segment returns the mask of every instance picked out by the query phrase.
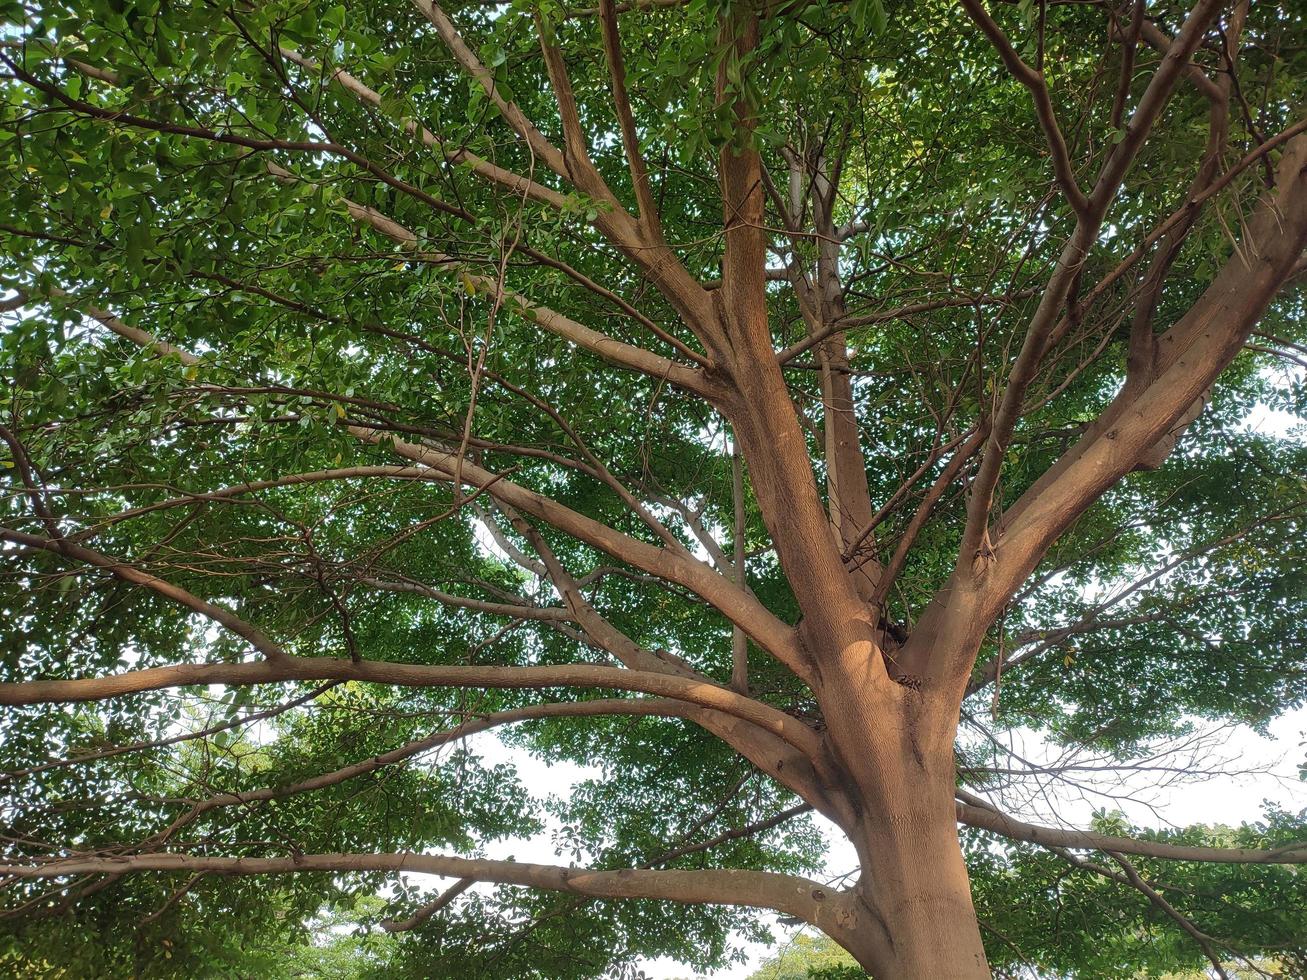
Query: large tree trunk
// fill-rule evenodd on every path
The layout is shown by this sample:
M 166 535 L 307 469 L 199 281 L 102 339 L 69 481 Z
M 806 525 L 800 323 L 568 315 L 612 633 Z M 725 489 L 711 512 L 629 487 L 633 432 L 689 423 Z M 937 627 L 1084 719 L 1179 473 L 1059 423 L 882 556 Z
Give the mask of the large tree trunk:
M 877 980 L 983 980 L 990 977 L 957 832 L 953 749 L 958 717 L 932 689 L 883 680 L 858 683 L 853 675 L 842 670 L 844 678 L 823 677 L 821 699 L 830 742 L 852 785 L 845 788 L 858 814 L 857 825 L 844 828 L 858 851 L 862 872 L 857 891 L 861 902 L 847 935 L 835 936 Z
M 879 980 L 987 980 L 990 975 L 971 898 L 969 880 L 959 844 L 951 791 L 944 795 L 933 789 L 899 799 L 880 814 L 869 814 L 858 838 L 863 872 L 858 890 L 867 911 L 847 941 L 838 936 L 866 970 Z
M 863 874 L 854 900 L 830 902 L 816 921 L 879 980 L 987 980 L 989 974 L 955 827 L 953 750 L 960 699 L 919 678 L 905 679 L 878 646 L 879 612 L 869 600 L 874 582 L 856 583 L 841 553 L 870 522 L 871 508 L 847 375 L 831 377 L 829 355 L 842 362 L 842 341 L 825 343 L 827 420 L 835 500 L 823 504 L 813 474 L 808 444 L 775 353 L 765 275 L 767 251 L 764 181 L 758 150 L 733 144 L 723 147 L 720 159 L 725 236 L 721 286 L 713 295 L 722 345 L 719 370 L 729 381 L 719 400 L 743 451 L 762 517 L 803 615 L 795 633 L 810 660 L 804 679 L 812 685 L 827 725 L 826 742 L 832 756 L 830 796 L 849 805 L 838 807 L 841 825 L 858 850 Z M 757 15 L 749 11 L 723 22 L 723 39 L 740 57 L 754 50 L 758 37 Z M 841 315 L 836 255 L 826 255 L 822 288 L 828 292 L 818 321 Z M 754 110 L 742 99 L 733 106 L 741 131 L 752 132 Z M 718 77 L 718 99 L 728 97 L 724 66 Z M 828 200 L 824 230 L 833 237 Z

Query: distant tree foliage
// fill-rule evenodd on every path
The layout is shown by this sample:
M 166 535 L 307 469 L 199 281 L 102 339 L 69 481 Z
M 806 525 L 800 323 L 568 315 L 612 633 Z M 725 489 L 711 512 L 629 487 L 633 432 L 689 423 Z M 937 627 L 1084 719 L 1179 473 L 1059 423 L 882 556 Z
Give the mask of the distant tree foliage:
M 776 955 L 764 961 L 760 968 L 749 976 L 750 980 L 851 980 L 867 976 L 848 953 L 827 937 L 810 937 L 800 933 L 780 949 Z

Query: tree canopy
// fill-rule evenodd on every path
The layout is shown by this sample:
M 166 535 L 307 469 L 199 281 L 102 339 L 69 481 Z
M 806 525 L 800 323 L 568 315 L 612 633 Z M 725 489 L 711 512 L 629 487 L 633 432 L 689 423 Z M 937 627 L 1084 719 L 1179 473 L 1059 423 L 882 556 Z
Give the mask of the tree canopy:
M 32 976 L 588 977 L 633 975 L 641 959 L 672 955 L 699 972 L 730 962 L 781 915 L 814 924 L 879 977 L 1118 977 L 1206 969 L 1307 976 L 1307 813 L 1268 808 L 1258 824 L 1139 830 L 1102 798 L 1093 827 L 1051 820 L 1039 802 L 1122 775 L 1200 776 L 1224 726 L 1265 727 L 1307 700 L 1307 263 L 1307 18 L 1295 2 L 1048 0 L 603 0 L 598 4 L 330 0 L 0 0 L 0 242 L 0 655 L 2 966 Z M 586 777 L 545 800 L 465 740 L 488 731 L 540 763 L 582 763 Z M 814 812 L 849 836 L 861 868 L 826 882 Z M 485 858 L 494 843 L 551 832 L 559 855 L 553 866 Z M 1013 750 L 1012 732 L 1032 733 L 1058 750 L 1048 766 Z

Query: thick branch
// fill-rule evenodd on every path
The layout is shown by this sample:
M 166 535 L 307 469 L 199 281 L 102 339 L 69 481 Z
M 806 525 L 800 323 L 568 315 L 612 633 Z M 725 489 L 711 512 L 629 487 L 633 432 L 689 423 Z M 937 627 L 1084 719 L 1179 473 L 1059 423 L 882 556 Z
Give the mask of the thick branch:
M 746 58 L 758 44 L 759 25 L 756 14 L 739 9 L 722 18 L 719 43 L 727 49 L 717 80 L 718 101 L 729 104 L 736 123 L 736 138 L 723 147 L 719 156 L 725 235 L 722 286 L 714 294 L 726 346 L 723 352 L 733 389 L 724 410 L 739 441 L 760 509 L 804 617 L 800 627 L 810 651 L 858 662 L 874 681 L 887 681 L 876 652 L 873 614 L 859 595 L 844 563 L 813 473 L 807 443 L 772 345 L 765 277 L 766 260 L 765 193 L 760 156 L 753 144 L 754 109 L 728 86 L 727 65 Z
M 655 237 L 661 238 L 661 228 L 658 208 L 653 196 L 646 165 L 641 152 L 634 118 L 629 99 L 616 10 L 613 0 L 601 0 L 599 16 L 605 53 L 609 65 L 614 106 L 622 135 L 638 206 L 640 219 Z
M 959 802 L 956 809 L 959 822 L 1013 839 L 1045 846 L 1088 849 L 1162 859 L 1198 862 L 1252 864 L 1307 864 L 1307 842 L 1290 844 L 1276 849 L 1221 848 L 1179 844 L 1114 836 L 1091 831 L 1067 830 L 1030 824 L 994 810 Z
M 428 903 L 404 919 L 382 921 L 381 926 L 385 932 L 396 933 L 411 930 L 420 926 L 431 919 L 434 915 L 450 904 L 456 897 L 464 892 L 474 884 L 477 879 L 471 878 L 462 878 L 443 892 L 434 900 Z
M 377 661 L 354 661 L 322 657 L 288 657 L 275 661 L 185 664 L 140 669 L 102 677 L 67 680 L 36 680 L 0 684 L 0 704 L 65 703 L 102 700 L 134 693 L 205 684 L 245 685 L 291 681 L 351 680 L 399 686 L 428 687 L 535 689 L 558 687 L 609 688 L 669 697 L 720 711 L 755 724 L 816 758 L 820 751 L 820 737 L 792 716 L 714 684 L 675 675 L 588 664 L 520 667 L 412 664 Z
M 405 442 L 375 429 L 350 424 L 349 431 L 360 439 L 389 447 L 402 456 L 422 464 L 452 480 L 457 476 L 470 486 L 487 489 L 497 499 L 635 567 L 690 589 L 741 627 L 762 647 L 803 678 L 810 678 L 810 669 L 791 628 L 778 619 L 746 590 L 687 553 L 675 553 L 624 534 L 464 459 L 460 467 L 456 465 L 456 455 Z
M 1006 452 L 1019 418 L 1027 389 L 1036 376 L 1065 302 L 1094 243 L 1107 211 L 1142 146 L 1172 96 L 1182 70 L 1201 41 L 1221 5 L 1219 0 L 1199 0 L 1177 38 L 1151 79 L 1125 130 L 1125 135 L 1107 156 L 1088 202 L 1062 252 L 1042 298 L 1030 322 L 991 425 L 991 433 L 971 492 L 958 569 L 983 578 L 994 558 L 989 529 L 990 512 Z
M 52 539 L 0 526 L 0 540 L 54 553 L 78 562 L 102 569 L 122 580 L 146 588 L 203 616 L 245 640 L 271 661 L 284 660 L 287 656 L 284 650 L 256 627 L 232 613 L 205 600 L 182 588 L 141 570 L 131 564 L 63 539 Z
M 29 879 L 48 879 L 90 874 L 117 875 L 146 872 L 199 872 L 232 875 L 258 875 L 305 872 L 414 872 L 560 891 L 600 899 L 644 898 L 666 900 L 690 904 L 724 904 L 778 910 L 818 925 L 841 904 L 844 896 L 808 879 L 768 872 L 719 869 L 698 871 L 626 869 L 611 871 L 413 853 L 367 854 L 305 854 L 287 858 L 226 858 L 169 853 L 110 857 L 74 857 L 39 863 L 0 865 L 0 874 Z
M 636 370 L 656 378 L 668 380 L 686 389 L 707 396 L 707 390 L 701 372 L 644 349 L 609 337 L 549 308 L 533 304 L 527 297 L 504 286 L 499 277 L 480 274 L 452 257 L 439 252 L 418 248 L 417 235 L 373 208 L 342 198 L 351 217 L 384 235 L 422 261 L 461 271 L 467 288 L 476 293 L 486 295 L 503 308 L 544 329 L 615 364 Z M 285 170 L 273 174 L 287 180 L 291 175 Z
M 460 66 L 477 81 L 510 126 L 529 146 L 533 154 L 558 175 L 568 179 L 569 175 L 563 154 L 546 139 L 516 104 L 505 99 L 495 84 L 493 76 L 467 45 L 443 10 L 430 0 L 413 0 L 414 6 L 426 17 Z
M 1158 341 L 1157 365 L 1151 383 L 1136 390 L 1126 388 L 1070 451 L 1044 474 L 1008 513 L 1003 522 L 1003 539 L 1011 548 L 1011 568 L 1004 576 L 1004 588 L 1023 577 L 1065 527 L 1135 466 L 1166 435 L 1238 353 L 1307 246 L 1307 136 L 1298 136 L 1287 146 L 1277 172 L 1277 193 L 1261 200 L 1242 243 L 1195 305 Z
M 478 81 L 512 128 L 550 169 L 584 192 L 606 203 L 593 222 L 615 247 L 642 270 L 677 311 L 685 325 L 706 344 L 712 339 L 713 319 L 707 293 L 676 256 L 658 237 L 648 234 L 646 229 L 622 208 L 591 163 L 585 149 L 560 53 L 547 37 L 542 47 L 561 113 L 569 148 L 566 154 L 550 144 L 515 103 L 505 101 L 496 88 L 492 73 L 478 60 L 442 9 L 430 0 L 412 0 L 416 7 L 427 17 L 462 68 Z
M 508 515 L 516 530 L 529 541 L 540 557 L 550 579 L 569 610 L 572 618 L 596 645 L 610 653 L 629 668 L 673 673 L 701 680 L 708 680 L 704 676 L 682 664 L 661 659 L 654 652 L 639 645 L 600 614 L 584 595 L 575 580 L 559 560 L 542 535 L 517 513 L 510 510 Z
M 427 147 L 439 150 L 451 164 L 467 166 L 475 173 L 505 188 L 515 194 L 561 210 L 568 206 L 564 195 L 523 175 L 507 170 L 481 158 L 465 148 L 451 150 L 446 148 L 445 142 L 415 120 L 406 120 L 403 124 L 405 131 L 416 137 Z M 382 102 L 381 95 L 343 68 L 329 71 L 329 77 L 360 101 L 375 108 L 380 108 Z M 283 47 L 278 49 L 280 56 L 308 71 L 328 74 L 328 70 L 316 62 L 293 50 Z
M 1143 894 L 1169 917 L 1194 940 L 1212 965 L 1219 980 L 1230 980 L 1215 949 L 1212 938 L 1204 933 L 1186 916 L 1177 909 L 1163 896 L 1140 876 L 1132 864 L 1119 854 L 1107 851 L 1109 857 L 1122 868 L 1129 883 Z
M 1088 209 L 1088 200 L 1077 182 L 1067 146 L 1056 119 L 1056 114 L 1042 70 L 1030 67 L 1018 54 L 1006 35 L 989 14 L 980 0 L 961 0 L 964 9 L 995 47 L 1011 75 L 1031 93 L 1039 123 L 1045 134 L 1058 184 L 1074 212 L 1081 215 Z

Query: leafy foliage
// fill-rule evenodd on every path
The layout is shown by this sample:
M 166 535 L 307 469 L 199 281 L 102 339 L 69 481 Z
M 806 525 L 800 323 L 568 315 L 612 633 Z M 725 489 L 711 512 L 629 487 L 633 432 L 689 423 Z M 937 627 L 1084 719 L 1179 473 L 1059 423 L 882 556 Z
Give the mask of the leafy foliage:
M 642 543 L 659 538 L 612 485 L 630 486 L 688 551 L 733 536 L 732 430 L 712 406 L 666 378 L 624 369 L 515 312 L 499 286 L 620 341 L 677 361 L 699 348 L 674 305 L 601 230 L 614 205 L 556 181 L 413 6 L 375 1 L 2 3 L 0 118 L 6 311 L 0 342 L 3 525 L 31 535 L 57 530 L 113 558 L 99 567 L 8 538 L 0 571 L 0 671 L 6 681 L 74 679 L 179 663 L 248 661 L 248 640 L 113 570 L 136 566 L 253 625 L 291 654 L 437 666 L 597 664 L 608 656 L 573 623 L 531 618 L 560 597 L 504 546 L 538 560 L 549 549 L 614 630 L 725 685 L 732 673 L 732 624 L 705 599 L 541 522 L 535 543 L 484 494 L 401 473 L 277 484 L 284 475 L 393 465 L 392 439 L 443 448 Z M 891 501 L 867 548 L 885 560 L 904 536 L 917 535 L 879 616 L 906 632 L 954 571 L 965 524 L 966 477 L 951 482 L 919 535 L 912 514 L 947 462 L 939 446 L 981 429 L 1075 215 L 1051 189 L 1047 143 L 1023 87 L 970 22 L 944 1 L 822 0 L 770 10 L 752 52 L 723 42 L 718 24 L 736 5 L 695 0 L 619 18 L 627 81 L 666 240 L 692 278 L 719 281 L 725 247 L 717 155 L 755 147 L 777 175 L 791 152 L 842 140 L 843 170 L 830 219 L 842 229 L 852 399 L 873 503 Z M 437 851 L 473 855 L 512 839 L 552 833 L 561 860 L 591 867 L 819 871 L 822 840 L 806 813 L 746 834 L 800 801 L 701 728 L 674 717 L 551 717 L 503 730 L 503 741 L 540 762 L 580 763 L 588 773 L 565 797 L 533 798 L 511 764 L 486 764 L 473 745 L 444 744 L 329 786 L 191 812 L 214 795 L 294 787 L 491 713 L 601 697 L 592 689 L 459 689 L 302 681 L 267 687 L 186 687 L 79 705 L 7 708 L 3 721 L 6 860 L 143 847 L 253 857 L 284 853 Z M 1307 321 L 1300 285 L 1282 291 L 1165 467 L 1122 481 L 1061 536 L 982 642 L 963 718 L 959 773 L 971 789 L 1001 791 L 1015 781 L 998 736 L 1018 728 L 1121 765 L 1210 724 L 1266 725 L 1307 702 L 1307 391 L 1300 366 Z M 595 977 L 665 954 L 705 971 L 738 959 L 742 939 L 766 937 L 768 919 L 742 907 L 601 901 L 503 887 L 474 889 L 420 928 L 392 936 L 379 928 L 439 895 L 433 884 L 374 872 L 253 877 L 176 874 L 19 883 L 0 936 L 0 966 L 31 976 Z M 965 840 L 976 903 L 994 969 L 1091 978 L 1189 969 L 1206 962 L 1189 935 L 1144 895 L 1051 852 L 975 834 Z M 542 33 L 562 48 L 594 166 L 621 203 L 636 199 L 595 16 L 549 1 L 451 5 L 448 10 L 499 93 L 560 144 L 563 125 L 539 44 Z M 1029 393 L 996 496 L 997 514 L 1015 505 L 1119 392 L 1139 279 L 1131 274 L 1091 297 Z M 1307 971 L 1307 894 L 1300 869 L 1139 861 L 1139 872 L 1229 952 L 1272 957 L 1286 977 Z M 1086 180 L 1122 139 L 1108 96 L 1121 66 L 1101 4 L 994 4 L 1023 57 L 1039 58 Z M 1181 201 L 1208 137 L 1208 101 L 1181 87 L 1124 186 L 1080 278 L 1086 288 L 1108 276 Z M 1227 165 L 1294 122 L 1307 100 L 1307 26 L 1296 4 L 1254 3 L 1248 14 Z M 1180 243 L 1155 315 L 1165 330 L 1212 284 L 1267 176 L 1256 164 L 1240 171 Z M 755 491 L 744 492 L 747 585 L 762 606 L 790 625 L 802 616 Z M 751 643 L 748 675 L 757 701 L 823 728 L 810 687 Z M 819 482 L 826 477 L 822 371 L 812 350 L 784 366 Z M 1187 828 L 1166 839 L 1268 849 L 1305 837 L 1307 815 L 1272 811 L 1260 826 Z M 775 348 L 803 342 L 808 330 L 795 289 L 766 290 Z M 816 266 L 821 237 L 775 233 L 779 261 Z M 557 201 L 487 182 L 476 160 L 536 179 Z M 823 941 L 806 952 L 808 977 L 848 977 Z M 1125 96 L 1137 101 L 1159 59 L 1143 46 Z M 1188 7 L 1161 1 L 1148 17 L 1176 30 Z M 332 76 L 339 68 L 366 82 L 377 98 L 357 99 Z M 1194 56 L 1201 72 L 1225 71 L 1215 39 Z M 104 322 L 110 316 L 171 346 L 143 346 Z M 357 216 L 368 209 L 409 231 L 403 242 Z M 1246 420 L 1268 409 L 1286 425 L 1258 432 Z M 799 976 L 782 956 L 758 977 Z M 520 620 L 478 606 L 516 604 Z

